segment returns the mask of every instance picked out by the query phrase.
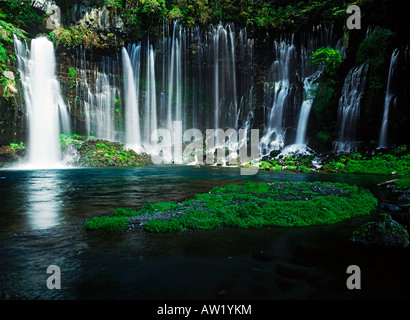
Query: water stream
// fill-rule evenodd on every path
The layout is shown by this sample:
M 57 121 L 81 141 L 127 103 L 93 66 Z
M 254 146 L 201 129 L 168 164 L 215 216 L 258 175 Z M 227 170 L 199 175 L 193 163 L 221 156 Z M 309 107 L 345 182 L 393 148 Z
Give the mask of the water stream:
M 241 176 L 237 168 L 206 167 L 199 169 L 183 166 L 177 167 L 157 166 L 159 167 L 136 168 L 41 170 L 0 170 L 0 258 L 0 299 L 138 299 L 313 299 L 408 298 L 409 279 L 405 275 L 410 265 L 407 249 L 379 249 L 363 248 L 348 241 L 352 231 L 368 219 L 364 217 L 329 226 L 294 228 L 230 229 L 166 234 L 85 232 L 82 228 L 83 221 L 94 216 L 110 215 L 117 206 L 139 208 L 147 201 L 183 201 L 197 193 L 208 192 L 212 187 L 232 183 L 241 183 L 246 179 L 273 181 L 340 181 L 368 187 L 381 199 L 385 195 L 374 186 L 388 177 L 327 174 L 306 174 L 287 172 L 260 172 L 254 176 Z M 359 265 L 363 273 L 361 290 L 351 291 L 346 288 L 346 267 L 353 264 Z M 61 290 L 49 290 L 46 285 L 48 266 L 53 264 L 61 268 Z

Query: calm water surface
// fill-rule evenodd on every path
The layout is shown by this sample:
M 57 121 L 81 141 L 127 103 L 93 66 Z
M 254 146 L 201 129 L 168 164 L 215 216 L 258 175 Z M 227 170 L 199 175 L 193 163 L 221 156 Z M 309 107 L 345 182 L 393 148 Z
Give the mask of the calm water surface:
M 150 168 L 138 168 L 42 170 L 0 170 L 0 299 L 214 299 L 384 299 L 409 298 L 409 283 L 410 257 L 408 249 L 388 249 L 364 248 L 350 243 L 349 238 L 353 230 L 369 219 L 365 216 L 335 225 L 304 228 L 268 228 L 245 230 L 233 229 L 166 234 L 85 232 L 82 228 L 83 220 L 96 216 L 110 215 L 116 207 L 140 208 L 146 201 L 183 201 L 197 193 L 208 192 L 212 187 L 232 183 L 242 183 L 244 179 L 275 181 L 336 181 L 357 184 L 368 188 L 382 199 L 386 196 L 375 187 L 377 183 L 384 181 L 389 177 L 367 176 L 260 172 L 253 176 L 241 176 L 237 168 L 154 167 Z M 347 266 L 357 264 L 361 269 L 363 289 L 354 291 L 346 289 Z M 61 271 L 61 290 L 48 290 L 46 283 L 49 276 L 46 271 L 49 265 L 58 265 Z

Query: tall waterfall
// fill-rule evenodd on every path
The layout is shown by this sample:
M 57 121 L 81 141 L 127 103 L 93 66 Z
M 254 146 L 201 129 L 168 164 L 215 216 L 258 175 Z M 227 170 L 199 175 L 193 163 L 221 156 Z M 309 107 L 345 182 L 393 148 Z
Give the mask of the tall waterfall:
M 306 135 L 309 117 L 312 105 L 313 99 L 310 92 L 313 86 L 313 82 L 319 77 L 320 73 L 319 72 L 313 76 L 305 78 L 304 83 L 304 94 L 305 98 L 302 104 L 299 117 L 296 137 L 295 144 L 302 146 L 306 145 Z
M 224 26 L 220 24 L 210 30 L 210 37 L 212 37 L 214 56 L 213 55 L 214 69 L 214 126 L 215 130 L 219 128 L 225 129 L 225 127 L 230 128 L 237 129 L 237 124 L 236 120 L 238 109 L 235 57 L 235 48 L 234 44 L 235 40 L 235 34 L 231 25 Z M 221 117 L 223 112 L 226 112 L 225 117 Z M 221 119 L 225 119 L 227 121 L 221 121 Z
M 296 58 L 295 53 L 295 47 L 292 40 L 290 43 L 284 41 L 278 42 L 275 41 L 275 46 L 274 50 L 276 59 L 272 65 L 271 70 L 273 77 L 274 86 L 272 91 L 273 101 L 272 105 L 269 109 L 267 117 L 267 125 L 264 131 L 264 135 L 260 142 L 260 152 L 263 155 L 268 155 L 271 150 L 281 150 L 284 146 L 284 128 L 283 124 L 284 118 L 284 113 L 288 99 L 288 93 L 290 88 L 289 71 Z
M 110 57 L 102 57 L 101 61 L 88 61 L 86 49 L 80 48 L 77 53 L 76 66 L 77 73 L 76 84 L 76 96 L 74 108 L 81 116 L 85 128 L 84 133 L 88 136 L 115 141 L 119 139 L 117 132 L 119 127 L 116 124 L 116 119 L 121 108 L 120 101 L 119 72 L 120 74 L 118 59 L 114 59 Z
M 274 41 L 273 54 L 275 58 L 268 75 L 268 81 L 265 87 L 265 126 L 259 146 L 261 157 L 266 156 L 275 150 L 280 150 L 282 154 L 291 153 L 306 153 L 308 149 L 306 135 L 313 96 L 309 97 L 310 90 L 322 72 L 323 67 L 311 64 L 310 57 L 315 50 L 321 47 L 332 47 L 341 52 L 342 57 L 345 57 L 345 50 L 341 41 L 335 38 L 332 27 L 325 28 L 319 27 L 314 27 L 311 32 L 303 33 L 298 36 L 293 35 L 284 35 L 278 40 Z
M 124 78 L 124 89 L 126 116 L 125 131 L 126 129 L 125 140 L 127 146 L 138 152 L 142 150 L 140 126 L 139 103 L 139 87 L 135 84 L 139 84 L 140 70 L 140 64 L 141 44 L 131 46 L 132 62 L 126 49 L 122 49 L 123 68 Z
M 358 121 L 360 114 L 360 105 L 364 90 L 366 77 L 368 68 L 368 63 L 363 64 L 352 68 L 348 73 L 345 79 L 344 85 L 342 90 L 342 94 L 339 100 L 338 114 L 339 132 L 339 136 L 338 141 L 334 142 L 335 151 L 340 152 L 354 152 L 357 150 L 358 142 L 356 139 L 356 130 Z
M 120 141 L 138 151 L 152 152 L 156 141 L 151 141 L 152 133 L 157 129 L 167 129 L 173 146 L 181 142 L 177 132 L 195 128 L 205 134 L 205 129 L 222 129 L 226 133 L 228 129 L 246 129 L 249 135 L 250 129 L 262 128 L 262 136 L 259 145 L 260 156 L 268 155 L 273 150 L 280 150 L 290 145 L 296 145 L 305 150 L 308 142 L 307 134 L 312 99 L 306 95 L 322 70 L 320 66 L 314 66 L 309 62 L 312 52 L 321 47 L 333 47 L 345 54 L 341 42 L 333 34 L 333 28 L 314 27 L 312 31 L 299 34 L 284 34 L 272 39 L 267 35 L 267 44 L 273 54 L 267 56 L 265 63 L 272 63 L 266 75 L 261 74 L 255 59 L 255 39 L 249 36 L 246 28 L 236 29 L 234 25 L 221 23 L 204 28 L 198 27 L 186 28 L 175 22 L 170 24 L 164 21 L 162 37 L 148 37 L 123 47 L 120 52 L 109 57 L 94 57 L 92 52 L 87 52 L 81 48 L 77 50 L 76 69 L 76 97 L 71 112 L 75 112 L 77 131 L 99 138 Z M 255 86 L 255 73 L 265 80 L 263 98 L 258 97 L 260 87 Z M 232 151 L 248 141 L 248 135 L 228 146 Z
M 167 129 L 170 133 L 173 144 L 178 144 L 176 130 L 197 129 L 238 129 L 245 126 L 249 129 L 250 121 L 249 116 L 253 115 L 251 95 L 253 79 L 251 58 L 253 54 L 253 40 L 248 38 L 246 32 L 242 29 L 237 34 L 232 25 L 224 25 L 210 26 L 206 31 L 199 28 L 185 29 L 176 22 L 171 27 L 165 26 L 162 41 L 152 41 L 146 40 L 122 49 L 122 64 L 124 80 L 124 109 L 126 118 L 125 125 L 125 141 L 127 145 L 141 145 L 147 151 L 152 152 L 151 137 L 153 131 L 157 129 Z M 243 45 L 236 54 L 235 44 L 238 40 Z M 241 65 L 239 72 L 236 63 Z
M 388 146 L 387 138 L 388 134 L 388 121 L 390 105 L 394 95 L 392 94 L 391 89 L 391 83 L 392 79 L 397 63 L 397 59 L 399 54 L 399 50 L 395 49 L 392 54 L 390 62 L 386 91 L 384 105 L 384 109 L 382 123 L 380 133 L 378 148 L 384 148 Z
M 30 50 L 14 35 L 14 40 L 15 50 L 18 62 L 18 69 L 20 73 L 24 92 L 28 131 L 27 157 L 27 167 L 44 169 L 51 168 L 57 168 L 62 166 L 60 150 L 60 133 L 69 133 L 70 129 L 69 115 L 65 104 L 61 95 L 60 86 L 55 74 L 56 66 L 53 44 L 46 37 L 40 37 L 32 40 Z

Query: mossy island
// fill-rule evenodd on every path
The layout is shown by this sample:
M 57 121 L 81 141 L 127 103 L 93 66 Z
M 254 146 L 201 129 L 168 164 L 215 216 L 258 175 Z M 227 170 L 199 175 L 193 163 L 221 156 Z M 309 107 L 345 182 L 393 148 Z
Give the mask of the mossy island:
M 327 225 L 336 223 L 352 218 L 371 214 L 376 209 L 378 201 L 369 191 L 358 187 L 340 183 L 318 182 L 260 182 L 256 183 L 246 182 L 242 184 L 231 184 L 221 187 L 215 187 L 207 193 L 197 194 L 192 198 L 179 203 L 175 202 L 164 202 L 152 203 L 146 202 L 140 210 L 134 210 L 130 208 L 118 208 L 109 216 L 95 217 L 84 222 L 84 230 L 144 230 L 148 232 L 173 232 L 189 230 L 205 230 L 227 228 L 295 227 L 305 227 L 315 225 Z

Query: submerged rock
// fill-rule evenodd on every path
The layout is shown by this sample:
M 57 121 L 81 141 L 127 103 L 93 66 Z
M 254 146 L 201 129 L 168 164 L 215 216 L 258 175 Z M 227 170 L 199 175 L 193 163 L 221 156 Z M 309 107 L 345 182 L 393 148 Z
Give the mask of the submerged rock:
M 405 227 L 400 224 L 396 221 L 392 219 L 390 215 L 386 214 L 381 214 L 373 221 L 366 223 L 353 232 L 351 240 L 355 242 L 361 243 L 367 246 L 372 245 L 377 245 L 397 247 L 407 247 L 410 243 L 409 239 L 409 235 Z
M 384 209 L 388 211 L 395 212 L 400 212 L 402 210 L 398 205 L 390 203 L 384 203 L 382 207 Z

